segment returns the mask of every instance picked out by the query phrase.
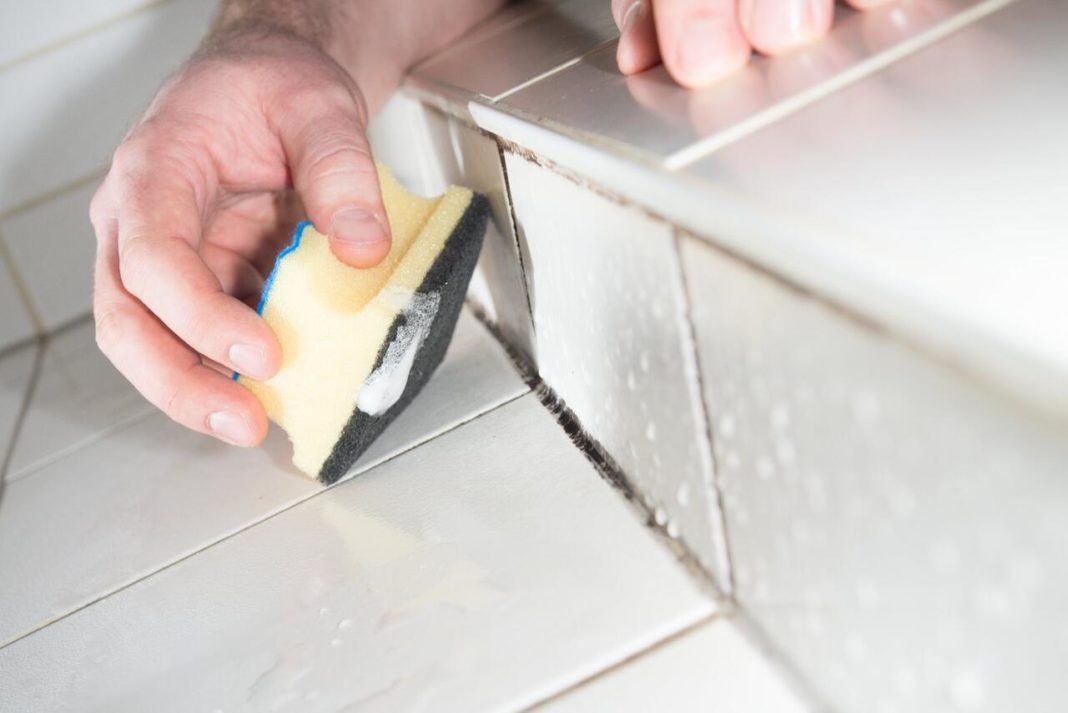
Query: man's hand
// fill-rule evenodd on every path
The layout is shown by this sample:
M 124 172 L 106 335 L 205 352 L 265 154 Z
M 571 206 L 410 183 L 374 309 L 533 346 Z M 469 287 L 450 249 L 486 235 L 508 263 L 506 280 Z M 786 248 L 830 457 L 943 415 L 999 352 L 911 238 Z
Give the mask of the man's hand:
M 297 37 L 260 31 L 234 35 L 195 59 L 167 85 L 115 153 L 109 175 L 93 200 L 90 214 L 98 237 L 95 301 L 98 343 L 107 356 L 151 402 L 182 424 L 239 445 L 257 444 L 268 430 L 264 410 L 250 392 L 228 378 L 230 369 L 264 380 L 278 371 L 282 356 L 277 338 L 249 305 L 260 292 L 264 275 L 304 209 L 319 230 L 330 235 L 334 254 L 355 267 L 375 265 L 389 252 L 390 238 L 375 169 L 363 131 L 368 117 L 359 88 L 341 67 L 313 45 Z
M 710 84 L 745 65 L 753 48 L 764 54 L 777 54 L 811 42 L 825 34 L 832 25 L 835 0 L 612 0 L 612 11 L 621 33 L 616 60 L 623 74 L 634 74 L 663 62 L 670 75 L 683 86 L 694 88 Z M 848 0 L 849 4 L 859 9 L 880 5 L 887 0 Z
M 255 445 L 267 434 L 267 414 L 253 395 L 228 377 L 232 370 L 264 380 L 278 372 L 283 356 L 277 337 L 252 308 L 275 258 L 301 218 L 310 218 L 340 259 L 356 268 L 377 265 L 390 251 L 389 229 L 365 132 L 369 109 L 382 105 L 410 64 L 433 52 L 494 11 L 502 0 L 224 0 L 217 23 L 201 51 L 166 85 L 114 154 L 111 170 L 91 204 L 91 217 L 98 239 L 94 309 L 99 347 L 144 396 L 182 425 L 238 445 Z

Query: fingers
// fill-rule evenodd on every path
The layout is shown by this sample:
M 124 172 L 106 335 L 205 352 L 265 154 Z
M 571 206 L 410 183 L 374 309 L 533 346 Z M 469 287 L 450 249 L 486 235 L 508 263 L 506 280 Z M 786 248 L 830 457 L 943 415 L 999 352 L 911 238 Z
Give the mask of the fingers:
M 146 179 L 134 169 L 123 172 L 121 163 L 119 179 L 116 183 L 118 228 L 117 241 L 118 264 L 123 287 L 194 351 L 257 379 L 271 378 L 281 364 L 281 348 L 274 334 L 252 309 L 224 292 L 219 280 L 202 259 L 195 247 L 200 237 L 200 212 L 193 187 L 174 170 L 163 170 Z
M 778 54 L 811 42 L 823 36 L 831 27 L 834 11 L 834 0 L 738 0 L 738 12 L 740 25 L 751 46 L 765 54 Z
M 268 426 L 263 408 L 251 393 L 228 378 L 203 365 L 199 356 L 149 313 L 142 304 L 123 288 L 119 272 L 116 236 L 105 227 L 103 231 L 98 227 L 100 242 L 97 261 L 94 306 L 97 328 L 97 341 L 102 351 L 146 398 L 180 424 L 235 445 L 251 446 L 260 442 L 266 434 Z
M 667 70 L 676 81 L 685 86 L 694 88 L 708 85 L 738 69 L 746 63 L 750 54 L 750 48 L 738 25 L 735 10 L 735 0 L 657 0 L 653 7 L 660 52 Z
M 390 235 L 387 217 L 381 199 L 376 170 L 363 130 L 363 121 L 357 101 L 346 91 L 339 89 L 333 93 L 319 91 L 297 104 L 303 111 L 290 113 L 279 127 L 279 133 L 293 173 L 294 184 L 312 221 L 318 230 L 330 236 L 332 250 L 339 259 L 355 267 L 368 267 L 378 264 L 390 251 Z
M 620 37 L 617 49 L 617 63 L 622 73 L 628 75 L 638 73 L 656 65 L 661 61 L 653 14 L 648 0 L 613 0 L 612 5 L 613 14 L 620 32 Z

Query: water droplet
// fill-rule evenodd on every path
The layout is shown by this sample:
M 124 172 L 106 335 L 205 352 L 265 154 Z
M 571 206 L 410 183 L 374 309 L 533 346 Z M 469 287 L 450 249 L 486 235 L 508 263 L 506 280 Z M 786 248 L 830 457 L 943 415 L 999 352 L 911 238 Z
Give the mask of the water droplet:
M 340 630 L 344 630 L 349 628 L 353 625 L 353 621 L 348 618 L 344 618 L 338 622 L 337 628 Z
M 792 442 L 780 439 L 775 442 L 775 451 L 776 457 L 780 464 L 784 466 L 792 465 L 796 460 L 796 449 Z
M 896 690 L 901 694 L 905 696 L 913 696 L 918 689 L 919 684 L 918 676 L 915 670 L 907 666 L 898 670 L 894 676 L 894 682 Z
M 720 435 L 724 438 L 732 438 L 735 432 L 735 422 L 733 416 L 729 414 L 724 414 L 719 419 L 719 429 Z
M 756 464 L 757 475 L 762 479 L 766 480 L 771 479 L 774 475 L 774 466 L 771 460 L 766 456 L 763 455 L 758 457 Z
M 978 672 L 972 669 L 961 669 L 953 676 L 950 686 L 950 695 L 954 705 L 960 710 L 974 710 L 983 706 L 986 701 L 986 684 Z
M 328 608 L 324 607 L 319 609 L 319 616 L 322 617 L 326 616 L 329 612 Z
M 628 370 L 626 377 L 626 381 L 627 387 L 631 392 L 636 391 L 637 387 L 636 377 L 632 370 Z
M 937 572 L 946 573 L 955 569 L 960 560 L 960 553 L 955 543 L 948 539 L 940 539 L 933 544 L 930 553 L 931 561 Z
M 678 526 L 674 520 L 672 520 L 667 522 L 666 529 L 666 533 L 670 538 L 674 539 L 678 539 L 679 535 L 679 531 Z
M 775 403 L 770 412 L 770 419 L 772 427 L 778 431 L 782 431 L 789 427 L 789 409 L 786 403 Z
M 652 442 L 656 440 L 656 426 L 653 421 L 649 421 L 645 429 L 645 436 L 648 441 Z
M 662 527 L 666 524 L 667 520 L 667 515 L 663 508 L 657 507 L 654 512 L 654 520 L 657 526 Z
M 341 645 L 342 641 L 340 638 L 334 638 L 330 641 L 330 645 L 333 647 L 337 647 Z
M 869 581 L 863 580 L 858 582 L 857 581 L 855 593 L 859 606 L 863 609 L 870 610 L 876 608 L 879 604 L 881 596 L 878 589 L 875 584 Z
M 646 351 L 642 351 L 639 355 L 639 366 L 642 372 L 648 373 L 651 367 L 649 355 Z
M 689 504 L 690 498 L 690 485 L 686 482 L 682 482 L 678 487 L 676 491 L 676 500 L 680 506 L 685 507 Z
M 847 656 L 854 658 L 862 658 L 866 652 L 866 647 L 862 638 L 856 635 L 849 635 L 844 642 L 844 650 Z
M 861 391 L 854 395 L 852 403 L 852 408 L 854 417 L 857 422 L 863 425 L 872 423 L 878 419 L 881 409 L 881 401 L 879 397 L 876 393 L 869 391 Z

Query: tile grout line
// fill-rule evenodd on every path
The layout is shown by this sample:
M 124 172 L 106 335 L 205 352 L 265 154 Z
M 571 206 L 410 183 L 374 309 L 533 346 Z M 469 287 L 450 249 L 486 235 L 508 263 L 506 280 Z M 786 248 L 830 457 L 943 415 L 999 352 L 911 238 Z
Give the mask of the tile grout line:
M 494 405 L 450 426 L 426 439 L 413 443 L 393 454 L 362 469 L 356 470 L 333 483 L 320 488 L 284 505 L 256 520 L 245 524 L 219 537 L 148 572 L 137 575 L 132 579 L 92 599 L 6 640 L 0 641 L 0 651 L 112 596 L 132 587 L 243 533 L 315 498 L 403 455 L 414 449 L 425 445 L 492 412 L 528 395 L 530 391 L 523 391 L 499 402 Z
M 954 33 L 1017 1 L 1013 0 L 988 0 L 961 11 L 915 36 L 907 39 L 841 72 L 830 79 L 797 94 L 729 128 L 674 152 L 663 160 L 663 167 L 670 172 L 680 170 L 699 160 L 706 158 L 717 151 L 754 133 L 868 77 Z
M 966 364 L 942 353 L 908 331 L 902 331 L 894 324 L 884 324 L 845 301 L 812 288 L 805 283 L 739 251 L 733 246 L 679 224 L 676 220 L 647 206 L 619 194 L 597 182 L 583 176 L 551 159 L 546 158 L 498 134 L 494 135 L 504 151 L 521 158 L 569 181 L 581 189 L 590 191 L 621 206 L 629 207 L 652 219 L 669 224 L 682 235 L 692 238 L 702 249 L 717 253 L 737 263 L 778 287 L 810 301 L 853 326 L 875 336 L 897 344 L 919 357 L 945 368 L 954 370 L 985 389 L 993 389 L 1004 395 L 1004 388 Z M 573 141 L 572 137 L 562 137 Z
M 486 97 L 490 104 L 496 104 L 505 99 L 579 63 L 588 56 L 619 40 L 618 35 L 601 42 L 573 58 L 522 82 L 503 92 L 492 97 Z
M 0 220 L 6 220 L 19 214 L 38 207 L 55 199 L 61 198 L 102 178 L 108 173 L 109 165 L 96 168 L 89 172 L 28 199 L 0 211 Z
M 503 183 L 504 193 L 508 206 L 508 211 L 513 241 L 519 263 L 520 273 L 523 279 L 523 288 L 530 325 L 530 330 L 532 337 L 532 350 L 536 353 L 537 332 L 534 320 L 530 283 L 520 240 L 519 224 L 515 213 L 510 180 L 507 168 L 504 152 L 499 141 L 494 136 L 494 141 L 497 151 Z
M 723 541 L 723 553 L 727 570 L 727 594 L 733 601 L 736 589 L 736 582 L 734 558 L 727 526 L 727 517 L 721 472 L 715 452 L 711 414 L 705 396 L 704 378 L 698 346 L 692 306 L 692 294 L 683 264 L 678 230 L 672 225 L 672 252 L 678 280 L 682 327 L 685 335 L 684 354 L 692 369 L 693 383 L 687 383 L 692 388 L 696 388 L 697 409 L 701 422 L 701 436 L 710 469 L 710 484 L 715 494 L 715 501 L 718 513 L 719 532 Z
M 726 618 L 723 613 L 716 612 L 705 615 L 637 651 L 633 652 L 595 672 L 528 705 L 521 709 L 521 713 L 530 713 L 566 696 L 596 681 L 604 678 L 626 667 L 636 661 L 660 650 L 713 623 L 717 620 Z
M 8 484 L 6 479 L 7 471 L 12 461 L 14 452 L 38 385 L 42 371 L 45 351 L 47 347 L 47 339 L 39 339 L 34 346 L 35 351 L 33 364 L 28 382 L 22 398 L 19 411 L 16 417 L 15 424 L 8 439 L 3 459 L 0 462 L 0 501 L 1 503 Z
M 146 402 L 143 408 L 135 413 L 128 415 L 88 436 L 59 450 L 45 456 L 8 474 L 6 480 L 9 484 L 27 479 L 38 474 L 49 466 L 95 444 L 103 439 L 114 435 L 143 421 L 157 410 Z
M 631 484 L 625 473 L 608 451 L 585 430 L 577 416 L 541 377 L 521 352 L 506 339 L 498 327 L 477 304 L 469 304 L 469 308 L 503 347 L 521 376 L 541 403 L 564 431 L 573 444 L 588 460 L 602 479 L 621 494 L 633 512 L 641 518 L 657 540 L 675 557 L 677 562 L 719 603 L 730 603 L 730 599 L 720 588 L 713 577 L 682 542 L 668 534 L 665 528 L 657 523 L 653 509 L 645 505 L 637 490 Z
M 11 276 L 23 305 L 34 327 L 37 337 L 44 337 L 47 333 L 42 316 L 27 282 L 20 271 L 9 246 L 1 231 L 0 234 L 0 269 L 6 266 L 8 272 Z
M 160 6 L 165 5 L 175 0 L 150 0 L 142 4 L 109 17 L 88 26 L 47 42 L 33 49 L 0 64 L 0 73 L 8 71 L 22 64 L 73 44 L 90 36 L 142 13 Z

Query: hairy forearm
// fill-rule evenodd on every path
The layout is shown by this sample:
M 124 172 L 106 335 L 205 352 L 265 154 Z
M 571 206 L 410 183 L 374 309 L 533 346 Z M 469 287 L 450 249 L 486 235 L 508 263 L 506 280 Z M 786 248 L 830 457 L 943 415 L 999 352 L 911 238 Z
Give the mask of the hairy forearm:
M 243 45 L 252 50 L 259 38 L 280 33 L 314 44 L 335 59 L 359 84 L 372 110 L 381 105 L 396 86 L 407 69 L 460 36 L 469 28 L 489 15 L 508 0 L 223 0 L 219 14 L 201 52 L 208 53 Z

